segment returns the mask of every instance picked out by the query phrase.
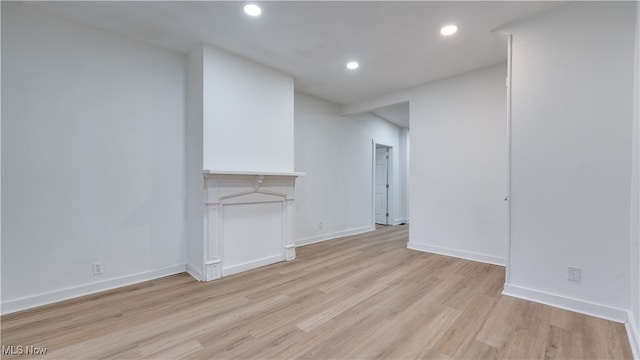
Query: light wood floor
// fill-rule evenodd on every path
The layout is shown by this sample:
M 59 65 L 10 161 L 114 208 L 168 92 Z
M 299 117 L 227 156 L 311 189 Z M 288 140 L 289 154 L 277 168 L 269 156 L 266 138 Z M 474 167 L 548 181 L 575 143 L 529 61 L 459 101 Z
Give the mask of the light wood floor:
M 48 348 L 47 358 L 103 358 L 119 359 L 230 358 L 399 359 L 427 358 L 594 359 L 620 359 L 632 357 L 624 325 L 501 295 L 504 279 L 502 267 L 407 250 L 408 226 L 381 227 L 372 233 L 301 247 L 296 261 L 269 266 L 208 283 L 198 283 L 185 273 L 2 317 L 1 345 L 31 345 Z

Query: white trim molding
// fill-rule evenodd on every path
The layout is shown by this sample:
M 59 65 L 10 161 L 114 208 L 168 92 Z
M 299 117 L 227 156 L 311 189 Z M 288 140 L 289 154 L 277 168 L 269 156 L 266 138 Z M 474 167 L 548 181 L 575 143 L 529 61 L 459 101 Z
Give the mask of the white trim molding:
M 375 227 L 366 226 L 368 227 L 355 228 L 342 231 L 329 233 L 321 234 L 315 236 L 298 239 L 296 241 L 296 246 L 301 246 L 308 245 L 325 241 L 331 240 L 342 237 L 361 234 L 375 230 Z
M 49 292 L 2 302 L 1 311 L 3 315 L 53 303 L 109 290 L 138 283 L 172 275 L 185 272 L 186 268 L 186 264 L 178 264 L 157 269 L 120 277 L 113 278 L 98 282 L 86 284 Z
M 627 322 L 627 311 L 620 309 L 576 299 L 526 288 L 510 284 L 505 284 L 502 294 L 547 305 L 609 320 L 621 323 Z
M 284 261 L 283 255 L 276 255 L 274 256 L 270 256 L 259 259 L 253 260 L 243 263 L 230 266 L 224 269 L 224 276 L 228 276 L 245 271 L 272 264 Z
M 505 266 L 506 262 L 505 258 L 498 257 L 490 255 L 472 252 L 428 245 L 410 242 L 406 245 L 408 249 L 448 256 L 496 265 Z
M 197 269 L 193 266 L 191 264 L 187 264 L 186 267 L 186 272 L 194 278 L 199 281 L 202 281 L 202 275 L 201 271 Z
M 640 329 L 638 329 L 634 320 L 633 312 L 628 311 L 625 326 L 629 341 L 632 352 L 634 359 L 640 359 Z

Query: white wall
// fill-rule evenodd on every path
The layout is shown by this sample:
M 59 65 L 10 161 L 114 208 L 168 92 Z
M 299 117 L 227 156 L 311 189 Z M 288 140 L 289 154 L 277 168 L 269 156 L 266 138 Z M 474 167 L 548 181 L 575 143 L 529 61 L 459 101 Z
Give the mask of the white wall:
M 1 185 L 2 179 L 1 172 L 2 174 L 2 168 L 1 163 L 2 155 L 1 147 L 2 149 L 1 143 L 2 144 L 1 138 L 2 120 L 1 112 L 2 106 L 2 102 L 0 99 L 0 204 L 2 203 L 1 191 L 2 187 Z M 2 250 L 1 252 L 2 246 L 1 247 L 2 242 L 2 207 L 0 206 L 0 269 L 2 269 Z M 1 308 L 2 291 L 2 287 L 0 283 L 0 314 L 2 313 Z M 0 25 L 0 59 L 2 54 L 1 37 L 2 31 Z M 2 6 L 0 6 L 0 20 L 2 15 Z M 1 70 L 0 73 L 0 84 L 2 83 L 1 78 Z M 0 97 L 1 99 L 1 85 L 0 87 Z M 1 59 L 0 62 L 1 64 Z
M 599 3 L 579 2 L 570 4 L 522 22 L 507 30 L 513 34 L 512 137 L 512 218 L 510 282 L 505 288 L 506 293 L 623 321 L 630 300 L 629 228 L 633 75 L 634 3 Z M 567 281 L 567 266 L 582 267 L 582 283 Z
M 410 202 L 411 224 L 409 248 L 433 252 L 504 265 L 506 257 L 506 217 L 504 200 L 506 184 L 506 94 L 505 84 L 506 69 L 505 63 L 412 89 L 410 97 L 411 127 L 411 198 Z
M 393 203 L 393 218 L 403 218 L 405 213 L 401 195 L 401 183 L 406 180 L 400 177 L 401 132 L 400 128 L 370 113 L 340 117 L 340 106 L 300 93 L 295 92 L 295 170 L 307 173 L 296 182 L 296 242 L 300 245 L 339 236 L 373 229 L 372 208 L 373 204 L 372 185 L 372 139 L 393 147 L 392 163 L 393 169 Z
M 293 78 L 264 66 L 206 45 L 203 49 L 203 168 L 211 170 L 242 171 L 292 172 L 294 168 L 293 146 L 294 141 L 293 94 Z
M 631 189 L 632 193 L 631 216 L 630 259 L 631 271 L 631 293 L 629 326 L 627 328 L 634 353 L 636 358 L 640 358 L 640 173 L 640 65 L 640 5 L 636 2 L 636 23 L 635 46 L 634 76 L 633 131 L 632 176 Z
M 184 236 L 185 156 L 185 60 L 183 56 L 131 41 L 24 6 L 2 2 L 2 313 L 145 279 L 183 271 L 185 262 Z M 104 275 L 92 276 L 93 261 L 103 261 Z

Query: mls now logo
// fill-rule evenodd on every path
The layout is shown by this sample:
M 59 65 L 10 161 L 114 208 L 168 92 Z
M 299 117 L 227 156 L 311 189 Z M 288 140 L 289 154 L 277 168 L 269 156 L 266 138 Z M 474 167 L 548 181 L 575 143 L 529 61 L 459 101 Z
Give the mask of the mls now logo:
M 45 355 L 47 351 L 47 348 L 41 347 L 37 347 L 29 345 L 28 346 L 16 345 L 2 345 L 2 350 L 1 354 L 4 355 Z

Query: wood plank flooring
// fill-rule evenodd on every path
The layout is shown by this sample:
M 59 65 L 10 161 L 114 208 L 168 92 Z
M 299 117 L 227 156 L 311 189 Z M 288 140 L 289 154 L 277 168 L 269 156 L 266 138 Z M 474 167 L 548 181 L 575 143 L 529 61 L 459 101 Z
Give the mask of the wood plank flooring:
M 624 325 L 501 295 L 505 268 L 406 249 L 408 226 L 381 227 L 373 232 L 298 248 L 298 260 L 272 265 L 208 283 L 198 283 L 185 273 L 1 317 L 1 345 L 47 347 L 46 358 L 67 359 L 265 359 L 270 358 L 321 359 L 632 359 Z M 5 359 L 26 357 L 3 355 Z

